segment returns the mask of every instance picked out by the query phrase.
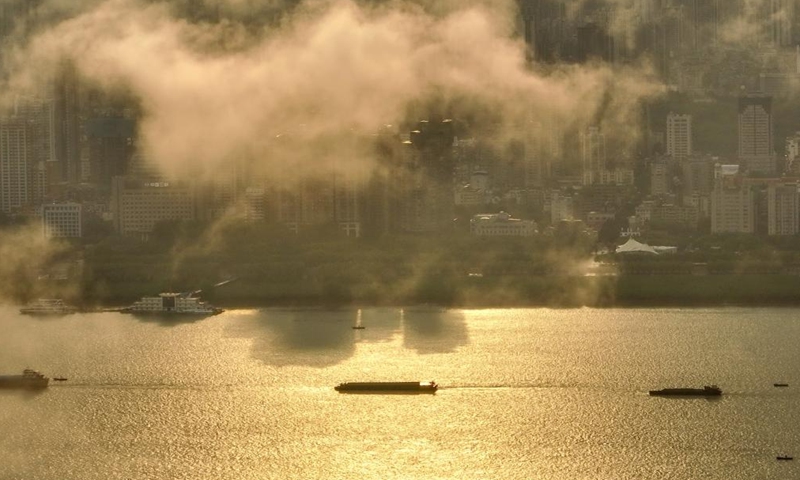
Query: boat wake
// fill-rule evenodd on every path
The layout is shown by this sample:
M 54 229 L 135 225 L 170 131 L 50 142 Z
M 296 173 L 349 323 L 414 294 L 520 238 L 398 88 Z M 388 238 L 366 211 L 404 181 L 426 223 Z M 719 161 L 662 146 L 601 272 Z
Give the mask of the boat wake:
M 455 384 L 451 385 L 440 385 L 439 389 L 450 389 L 448 390 L 457 389 L 531 389 L 554 388 L 569 388 L 566 386 L 554 386 L 534 384 Z

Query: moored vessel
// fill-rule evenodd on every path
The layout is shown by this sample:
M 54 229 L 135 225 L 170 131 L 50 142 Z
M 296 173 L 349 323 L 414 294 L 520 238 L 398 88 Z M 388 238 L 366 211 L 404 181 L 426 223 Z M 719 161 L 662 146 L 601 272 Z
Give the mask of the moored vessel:
M 65 315 L 77 312 L 77 308 L 68 305 L 61 299 L 48 299 L 42 298 L 20 308 L 20 313 L 30 315 Z
M 721 389 L 715 385 L 712 385 L 701 388 L 669 388 L 658 390 L 652 390 L 648 392 L 652 396 L 720 396 L 722 393 Z
M 333 388 L 341 393 L 435 393 L 438 388 L 438 384 L 433 381 L 428 382 L 344 382 Z
M 191 293 L 178 293 L 166 292 L 153 297 L 144 297 L 127 307 L 121 309 L 121 313 L 164 315 L 185 315 L 208 316 L 216 315 L 223 312 L 223 309 L 217 308 L 202 301 Z
M 37 371 L 30 369 L 25 369 L 21 375 L 0 375 L 0 389 L 39 389 L 46 388 L 49 383 L 49 378 Z

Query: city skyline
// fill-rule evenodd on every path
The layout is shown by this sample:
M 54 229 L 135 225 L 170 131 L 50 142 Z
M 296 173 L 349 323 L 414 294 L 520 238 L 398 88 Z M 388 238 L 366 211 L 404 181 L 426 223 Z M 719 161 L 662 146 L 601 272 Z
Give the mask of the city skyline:
M 4 10 L 22 16 L 24 29 L 4 27 L 18 49 L 4 51 L 8 107 L 0 125 L 2 209 L 6 223 L 33 221 L 41 235 L 90 245 L 100 240 L 158 242 L 192 229 L 202 229 L 201 243 L 213 244 L 217 230 L 235 224 L 266 226 L 300 237 L 322 231 L 348 238 L 378 239 L 406 236 L 522 236 L 540 238 L 573 231 L 601 246 L 627 232 L 645 236 L 664 235 L 675 244 L 718 233 L 786 237 L 797 235 L 796 156 L 798 61 L 797 46 L 758 40 L 736 46 L 723 38 L 718 28 L 733 21 L 756 22 L 774 18 L 776 2 L 757 9 L 725 10 L 716 2 L 637 2 L 635 12 L 622 3 L 584 2 L 570 8 L 559 2 L 541 2 L 538 11 L 571 19 L 561 26 L 577 35 L 576 55 L 540 60 L 524 30 L 532 4 L 505 3 L 494 9 L 484 2 L 457 4 L 339 2 L 301 3 L 245 23 L 232 4 L 219 4 L 117 0 L 82 4 L 65 13 L 44 15 L 48 1 L 28 10 Z M 680 42 L 705 43 L 699 50 L 676 44 L 668 70 L 660 70 L 658 45 L 606 43 L 617 34 L 614 19 L 626 11 L 659 31 L 675 20 L 686 21 Z

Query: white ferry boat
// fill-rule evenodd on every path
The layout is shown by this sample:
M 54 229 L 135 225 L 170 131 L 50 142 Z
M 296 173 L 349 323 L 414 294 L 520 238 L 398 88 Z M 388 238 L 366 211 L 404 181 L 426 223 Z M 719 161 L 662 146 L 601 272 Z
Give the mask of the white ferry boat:
M 61 299 L 37 299 L 37 300 L 21 308 L 20 309 L 20 313 L 30 315 L 65 315 L 77 312 L 77 308 L 68 305 Z
M 190 315 L 207 316 L 216 315 L 223 312 L 223 309 L 217 308 L 208 304 L 193 296 L 192 293 L 176 293 L 166 292 L 153 297 L 144 297 L 135 302 L 131 305 L 120 310 L 122 313 L 164 315 Z

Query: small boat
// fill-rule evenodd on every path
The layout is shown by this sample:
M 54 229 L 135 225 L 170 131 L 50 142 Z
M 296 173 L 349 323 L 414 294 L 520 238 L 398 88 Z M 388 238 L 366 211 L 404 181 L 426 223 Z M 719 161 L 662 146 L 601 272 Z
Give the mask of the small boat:
M 435 393 L 438 388 L 437 382 L 431 381 L 429 382 L 348 382 L 340 384 L 333 389 L 341 393 L 410 393 L 414 394 L 419 393 Z
M 355 330 L 362 330 L 366 328 L 363 326 L 358 325 L 350 327 Z
M 776 459 L 784 461 L 793 460 L 793 457 L 791 456 L 777 456 Z
M 68 379 L 64 377 L 56 377 L 52 378 L 53 381 L 57 381 L 61 382 L 69 380 Z
M 702 388 L 670 388 L 658 390 L 652 390 L 648 392 L 652 396 L 720 396 L 722 393 L 721 389 L 715 385 L 705 386 Z
M 788 383 L 773 383 L 774 387 L 788 387 Z

